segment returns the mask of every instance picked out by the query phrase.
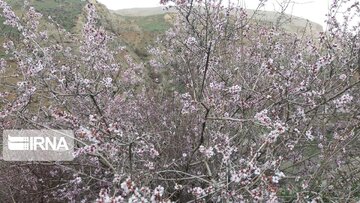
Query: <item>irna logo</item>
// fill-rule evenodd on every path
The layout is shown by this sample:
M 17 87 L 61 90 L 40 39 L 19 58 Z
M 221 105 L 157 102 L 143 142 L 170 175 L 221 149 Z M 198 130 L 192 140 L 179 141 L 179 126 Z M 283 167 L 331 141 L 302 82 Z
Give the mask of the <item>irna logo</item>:
M 8 139 L 8 146 L 9 150 L 45 150 L 64 151 L 69 150 L 69 149 L 68 145 L 64 137 L 13 137 L 9 136 Z
M 47 129 L 45 130 L 4 130 L 3 135 L 3 156 L 4 160 L 9 161 L 72 161 L 74 157 L 73 153 L 74 151 L 74 135 L 72 130 L 63 130 Z

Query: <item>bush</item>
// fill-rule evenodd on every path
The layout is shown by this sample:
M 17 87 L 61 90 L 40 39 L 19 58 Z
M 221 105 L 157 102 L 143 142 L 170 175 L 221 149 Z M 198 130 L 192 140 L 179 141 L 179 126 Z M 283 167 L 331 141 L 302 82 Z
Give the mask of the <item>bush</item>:
M 6 22 L 22 32 L 22 44 L 7 42 L 5 47 L 17 64 L 18 80 L 7 93 L 1 93 L 2 103 L 0 114 L 1 128 L 56 128 L 73 129 L 79 142 L 74 163 L 47 163 L 48 167 L 39 175 L 48 180 L 50 174 L 59 179 L 50 186 L 40 181 L 38 173 L 28 174 L 26 181 L 33 180 L 41 197 L 48 201 L 147 202 L 281 202 L 285 201 L 342 202 L 359 201 L 358 173 L 359 115 L 359 44 L 358 26 L 350 31 L 349 26 L 336 22 L 337 8 L 342 5 L 335 1 L 330 11 L 327 31 L 314 37 L 300 33 L 288 33 L 279 26 L 268 27 L 251 19 L 242 8 L 232 6 L 224 7 L 220 1 L 180 1 L 175 1 L 178 14 L 174 24 L 150 51 L 152 59 L 149 63 L 152 73 L 162 75 L 161 83 L 155 86 L 147 82 L 143 64 L 137 64 L 120 49 L 110 48 L 112 40 L 103 28 L 96 26 L 96 13 L 94 4 L 86 4 L 87 20 L 79 39 L 63 30 L 58 34 L 67 38 L 72 44 L 53 41 L 37 25 L 41 15 L 30 8 L 26 15 L 28 23 L 24 23 L 13 15 L 7 4 L 0 0 Z M 13 194 L 18 185 L 18 181 L 3 180 Z M 26 189 L 18 196 L 12 196 L 20 201 L 22 196 L 34 194 L 31 189 Z M 350 11 L 359 9 L 356 3 L 349 7 Z M 8 72 L 5 60 L 0 70 Z M 20 172 L 28 166 L 15 165 Z M 6 82 L 0 81 L 0 86 L 5 87 Z

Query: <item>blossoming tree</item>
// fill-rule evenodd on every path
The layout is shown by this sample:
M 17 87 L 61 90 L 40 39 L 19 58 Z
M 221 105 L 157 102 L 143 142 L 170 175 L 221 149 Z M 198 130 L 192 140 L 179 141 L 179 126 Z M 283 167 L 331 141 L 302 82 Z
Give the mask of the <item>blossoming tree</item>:
M 7 163 L 4 168 L 15 167 L 18 178 L 14 176 L 14 171 L 8 171 L 8 178 L 0 179 L 9 186 L 0 189 L 10 191 L 8 199 L 20 201 L 33 196 L 35 201 L 106 202 L 246 202 L 321 201 L 346 202 L 359 200 L 359 153 L 357 149 L 359 133 L 359 116 L 360 52 L 359 25 L 341 24 L 337 21 L 338 9 L 344 6 L 339 1 L 334 1 L 329 12 L 327 30 L 314 36 L 303 32 L 293 33 L 285 31 L 279 24 L 265 25 L 236 4 L 224 5 L 221 0 L 162 1 L 163 4 L 173 3 L 177 11 L 173 25 L 150 51 L 153 59 L 144 64 L 134 62 L 116 42 L 116 38 L 96 23 L 97 16 L 95 3 L 88 3 L 85 9 L 87 14 L 81 37 L 74 35 L 63 30 L 55 24 L 51 26 L 58 31 L 49 33 L 41 25 L 42 15 L 25 4 L 26 15 L 18 18 L 5 1 L 0 0 L 0 4 L 6 24 L 15 28 L 19 34 L 17 42 L 9 40 L 3 44 L 7 54 L 1 61 L 0 125 L 2 129 L 17 128 L 62 128 L 75 130 L 77 144 L 74 163 Z M 359 13 L 359 3 L 349 1 L 348 12 Z M 155 72 L 159 77 L 159 83 L 149 82 L 147 72 Z M 26 182 L 17 194 L 20 178 Z M 260 7 L 266 1 L 260 1 Z

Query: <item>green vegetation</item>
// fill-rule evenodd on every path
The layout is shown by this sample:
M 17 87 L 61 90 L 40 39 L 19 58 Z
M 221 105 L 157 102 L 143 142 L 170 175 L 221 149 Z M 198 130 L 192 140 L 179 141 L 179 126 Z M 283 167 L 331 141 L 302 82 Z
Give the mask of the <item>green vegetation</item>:
M 83 10 L 83 6 L 87 3 L 85 1 L 79 0 L 29 0 L 29 4 L 35 8 L 39 12 L 43 14 L 46 20 L 49 16 L 62 27 L 69 31 L 75 27 L 78 18 L 81 14 Z M 23 13 L 23 0 L 5 0 L 20 17 Z M 1 35 L 7 34 L 14 30 L 7 26 L 3 26 L 4 18 L 0 16 L 1 31 L 2 29 Z
M 17 29 L 15 29 L 7 25 L 4 25 L 5 20 L 1 15 L 0 17 L 0 28 L 1 32 L 0 33 L 0 37 L 15 35 L 19 34 L 18 33 Z M 8 2 L 14 10 L 20 10 L 23 4 L 23 2 L 18 0 L 8 0 L 5 2 Z
M 125 16 L 125 20 L 126 19 L 139 26 L 143 31 L 150 32 L 164 32 L 168 29 L 170 28 L 170 24 L 166 22 L 164 18 L 164 14 L 157 14 L 159 15 L 145 16 L 139 16 L 135 17 L 129 16 Z
M 14 28 L 11 27 L 7 25 L 4 25 L 5 19 L 2 17 L 0 17 L 0 28 L 1 32 L 0 33 L 0 37 L 3 37 L 15 34 L 18 34 L 18 31 Z
M 69 31 L 73 29 L 75 26 L 78 18 L 81 14 L 83 9 L 82 10 L 83 6 L 87 3 L 85 1 L 77 0 L 33 0 L 31 3 L 34 7 L 46 17 L 50 16 L 59 24 L 64 28 Z

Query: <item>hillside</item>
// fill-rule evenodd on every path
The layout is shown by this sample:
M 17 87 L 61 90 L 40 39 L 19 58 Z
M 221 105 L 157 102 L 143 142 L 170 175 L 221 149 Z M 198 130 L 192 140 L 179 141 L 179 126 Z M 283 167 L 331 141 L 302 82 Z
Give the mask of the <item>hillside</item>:
M 146 17 L 151 18 L 156 15 L 165 15 L 170 12 L 177 12 L 173 9 L 166 10 L 162 7 L 154 7 L 152 8 L 140 8 L 122 9 L 110 12 L 118 14 L 122 16 L 135 17 Z M 300 29 L 305 27 L 309 23 L 315 31 L 322 31 L 323 29 L 321 25 L 307 20 L 303 18 L 291 15 L 286 15 L 282 17 L 286 19 L 281 22 L 284 28 L 290 31 L 296 32 L 296 29 Z M 248 9 L 247 12 L 248 16 L 253 16 L 254 19 L 270 23 L 275 23 L 280 16 L 279 13 L 268 11 L 257 11 L 255 16 L 254 13 L 256 11 Z
M 50 16 L 55 21 L 64 28 L 68 30 L 73 29 L 76 23 L 76 20 L 82 12 L 82 7 L 86 4 L 85 1 L 75 0 L 28 0 L 29 4 L 35 8 L 35 9 L 41 13 L 47 18 Z M 6 0 L 6 2 L 10 4 L 15 11 L 15 12 L 19 14 L 24 13 L 22 12 L 23 2 L 25 1 L 19 0 Z
M 147 16 L 165 14 L 169 12 L 169 11 L 164 10 L 163 7 L 154 7 L 152 8 L 137 8 L 123 9 L 112 11 L 113 12 L 120 15 L 127 16 Z M 170 12 L 175 12 L 175 10 L 170 10 Z
M 123 35 L 123 39 L 135 49 L 142 57 L 146 56 L 146 47 L 160 34 L 167 30 L 171 25 L 168 20 L 171 13 L 176 13 L 175 9 L 166 10 L 162 7 L 156 7 L 152 8 L 137 8 L 116 10 L 111 12 L 131 23 L 133 29 L 127 29 L 119 31 Z M 319 32 L 323 31 L 322 26 L 318 24 L 296 16 L 288 15 L 280 16 L 279 13 L 267 11 L 258 11 L 254 14 L 255 10 L 247 10 L 247 14 L 255 21 L 271 26 L 277 23 L 286 30 L 290 32 L 297 33 L 303 32 L 305 27 L 306 34 L 310 35 L 314 35 Z M 281 17 L 281 21 L 277 20 Z M 124 25 L 120 25 L 121 28 Z
M 161 7 L 149 8 L 142 8 L 126 9 L 114 11 L 108 10 L 104 5 L 97 3 L 98 12 L 100 19 L 99 23 L 111 32 L 118 36 L 118 41 L 126 46 L 132 55 L 143 59 L 147 58 L 147 48 L 153 43 L 156 38 L 167 30 L 172 25 L 169 21 L 169 13 L 174 13 L 176 10 L 165 10 Z M 29 4 L 35 7 L 35 9 L 44 15 L 44 19 L 42 23 L 46 26 L 46 21 L 50 21 L 49 17 L 65 29 L 74 33 L 79 33 L 84 22 L 83 7 L 86 1 L 74 0 L 30 0 Z M 255 16 L 253 10 L 247 10 L 249 16 L 252 16 L 254 20 L 271 25 L 275 23 L 280 23 L 282 27 L 291 32 L 298 32 L 310 24 L 314 32 L 322 31 L 322 27 L 318 24 L 306 20 L 298 17 L 287 15 L 283 16 L 282 21 L 277 21 L 279 14 L 272 12 L 265 11 L 257 12 Z M 8 0 L 7 2 L 11 5 L 18 14 L 23 13 L 22 8 L 23 1 L 19 0 Z M 3 32 L 0 32 L 2 36 L 13 34 L 13 31 L 7 26 L 1 25 Z M 315 34 L 310 32 L 310 29 L 306 29 L 308 34 Z M 4 19 L 0 17 L 0 24 Z

